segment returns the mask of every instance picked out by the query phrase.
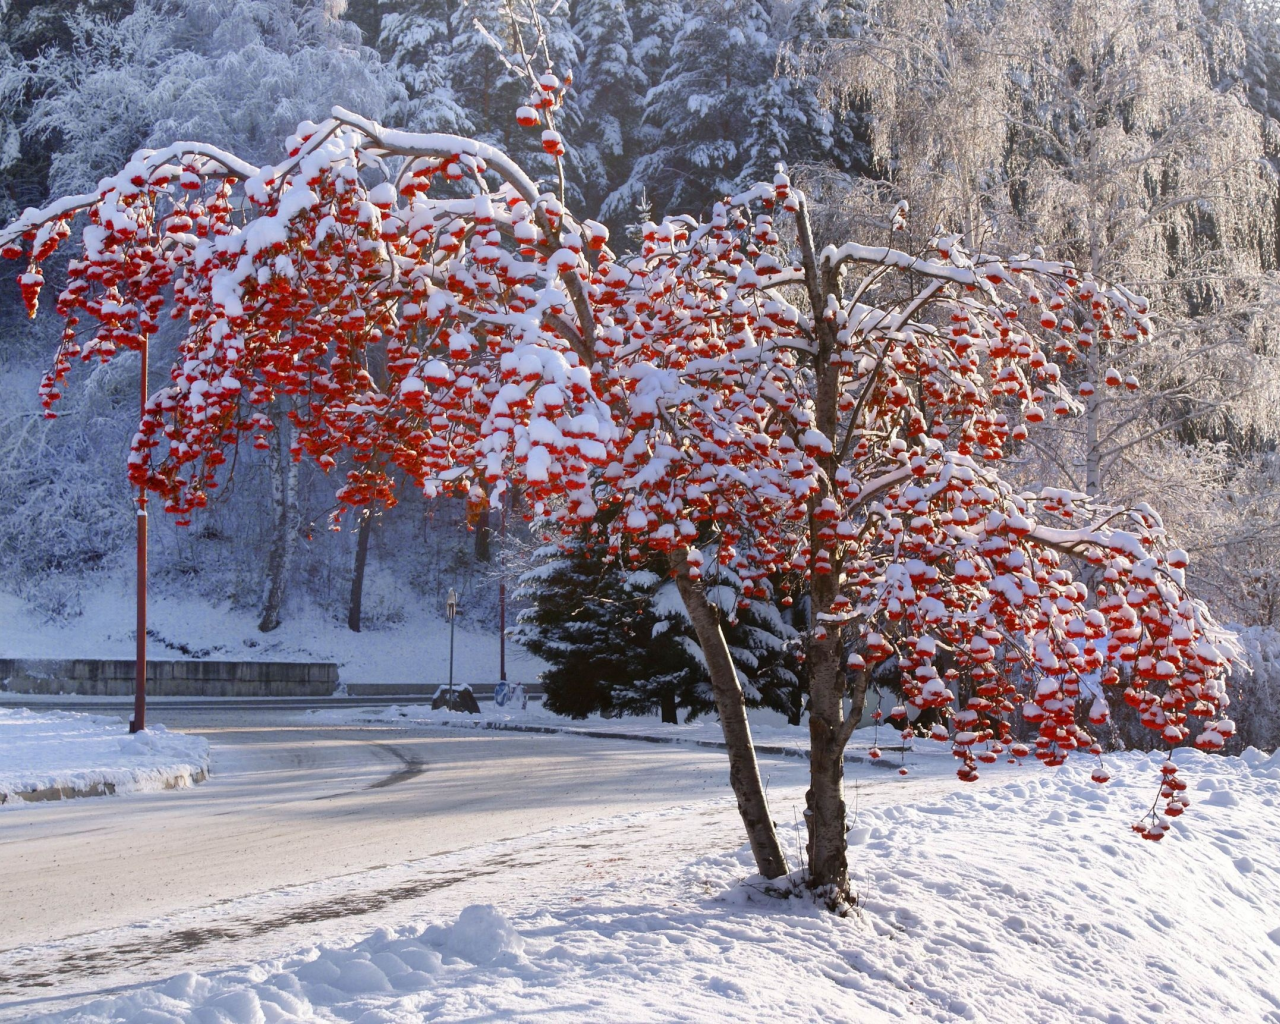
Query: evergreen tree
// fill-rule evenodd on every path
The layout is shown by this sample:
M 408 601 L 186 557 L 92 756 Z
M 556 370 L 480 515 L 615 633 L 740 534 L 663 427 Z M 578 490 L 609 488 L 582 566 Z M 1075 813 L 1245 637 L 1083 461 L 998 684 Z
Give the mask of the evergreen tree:
M 576 172 L 582 183 L 582 194 L 589 210 L 600 210 L 616 189 L 627 181 L 638 143 L 634 130 L 642 115 L 648 81 L 635 56 L 631 21 L 626 0 L 587 0 L 578 4 L 574 30 L 582 45 L 582 66 L 575 79 L 579 90 L 574 102 L 580 126 L 574 138 L 577 160 Z
M 777 48 L 770 34 L 770 15 L 760 0 L 693 0 L 671 48 L 671 63 L 663 78 L 647 95 L 645 120 L 657 136 L 636 161 L 626 187 L 615 194 L 614 204 L 632 205 L 645 190 L 659 210 L 698 210 L 733 188 L 748 160 L 748 127 L 761 102 L 760 90 L 774 67 Z
M 550 0 L 539 0 L 538 9 L 546 46 L 538 45 L 538 31 L 517 6 L 521 19 L 518 38 L 505 0 L 460 0 L 451 12 L 449 24 L 452 37 L 450 64 L 452 92 L 473 127 L 475 136 L 499 147 L 524 167 L 527 172 L 551 185 L 555 180 L 555 163 L 542 149 L 540 131 L 519 126 L 516 121 L 516 109 L 528 101 L 528 83 L 511 68 L 527 58 L 537 72 L 550 71 L 562 78 L 576 67 L 581 47 L 569 21 L 567 5 Z M 557 111 L 557 128 L 563 133 L 569 152 L 564 164 L 570 169 L 578 164 L 574 150 L 573 111 Z M 579 198 L 575 190 L 570 198 Z
M 448 2 L 440 0 L 382 0 L 378 48 L 384 59 L 395 71 L 406 92 L 406 98 L 394 108 L 390 117 L 410 130 L 461 133 L 471 132 L 473 125 L 454 92 L 452 74 L 455 55 Z
M 584 542 L 574 545 L 550 545 L 534 552 L 534 566 L 521 577 L 517 596 L 529 599 L 532 606 L 521 613 L 514 639 L 551 666 L 542 674 L 547 709 L 579 719 L 595 712 L 645 714 L 659 710 L 665 722 L 677 722 L 680 707 L 699 715 L 711 707 L 710 693 L 698 660 L 697 647 L 680 629 L 672 631 L 669 611 L 651 600 L 659 577 L 650 572 L 625 572 L 615 564 L 605 563 L 594 544 Z
M 776 130 L 785 140 L 785 159 L 792 164 L 821 164 L 840 172 L 873 175 L 866 113 L 856 105 L 856 97 L 843 96 L 836 103 L 824 94 L 823 83 L 814 71 L 814 61 L 829 60 L 844 46 L 861 37 L 868 22 L 867 0 L 803 0 L 794 6 L 780 29 L 779 58 L 773 86 L 778 95 L 774 101 Z M 769 145 L 769 122 L 757 116 L 750 145 L 753 151 Z
M 549 710 L 579 718 L 600 711 L 639 715 L 660 712 L 664 722 L 676 722 L 678 709 L 687 709 L 689 719 L 710 710 L 713 704 L 701 651 L 674 583 L 648 568 L 626 569 L 604 560 L 604 551 L 590 540 L 548 546 L 534 552 L 533 565 L 522 577 L 517 595 L 531 601 L 513 635 L 521 645 L 551 665 L 542 678 Z M 708 596 L 724 617 L 726 638 L 750 707 L 770 707 L 798 723 L 803 703 L 795 630 L 786 624 L 772 600 L 742 597 L 740 580 L 721 566 L 708 587 Z

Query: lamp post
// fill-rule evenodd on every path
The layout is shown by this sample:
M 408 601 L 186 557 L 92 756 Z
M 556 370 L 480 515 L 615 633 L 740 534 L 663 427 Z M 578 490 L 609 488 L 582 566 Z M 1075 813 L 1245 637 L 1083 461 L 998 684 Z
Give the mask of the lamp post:
M 452 587 L 448 593 L 446 609 L 450 624 L 449 684 L 448 708 L 451 712 L 455 710 L 453 677 L 454 657 L 454 638 L 457 607 L 457 597 L 456 592 Z
M 134 714 L 129 724 L 130 734 L 145 730 L 147 654 L 146 646 L 147 612 L 147 576 L 148 572 L 147 499 L 145 484 L 139 487 L 136 517 L 136 640 L 135 693 Z M 148 342 L 144 336 L 140 350 L 141 363 L 140 372 L 140 422 L 145 415 L 148 393 Z

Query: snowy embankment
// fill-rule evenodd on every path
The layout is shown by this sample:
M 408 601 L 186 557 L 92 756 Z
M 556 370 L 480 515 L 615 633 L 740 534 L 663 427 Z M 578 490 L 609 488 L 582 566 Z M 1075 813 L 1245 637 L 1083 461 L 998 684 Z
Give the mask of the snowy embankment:
M 268 635 L 260 632 L 256 613 L 179 594 L 165 594 L 149 611 L 149 653 L 153 659 L 256 661 L 315 661 L 336 663 L 343 683 L 444 684 L 448 677 L 449 624 L 426 599 L 406 604 L 402 621 L 354 633 L 342 622 L 312 606 L 291 617 Z M 0 592 L 0 618 L 13 627 L 0 633 L 0 658 L 131 659 L 135 657 L 133 592 L 124 585 L 109 585 L 83 596 L 84 614 L 69 620 L 49 621 L 11 594 Z M 460 620 L 457 628 L 455 678 L 458 683 L 494 683 L 499 676 L 499 640 L 495 623 Z M 546 665 L 513 643 L 507 644 L 507 668 L 513 681 L 533 682 Z
M 679 743 L 724 748 L 723 731 L 714 714 L 680 724 L 662 723 L 656 715 L 604 718 L 595 713 L 581 720 L 550 713 L 539 700 L 531 700 L 525 709 L 510 705 L 500 708 L 491 701 L 481 701 L 479 715 L 433 708 L 424 704 L 391 705 L 386 707 L 338 708 L 308 711 L 308 719 L 327 724 L 373 724 L 406 728 L 451 728 L 525 732 L 558 733 L 596 738 L 631 739 L 662 743 Z M 753 744 L 759 753 L 807 758 L 809 747 L 808 726 L 790 726 L 779 713 L 761 709 L 749 711 Z M 873 726 L 854 731 L 845 760 L 866 761 L 869 748 L 877 745 L 884 753 L 880 763 L 887 767 L 905 763 L 898 731 L 883 725 L 878 731 Z M 916 738 L 905 758 L 906 765 L 922 756 L 945 755 L 945 764 L 951 765 L 950 746 Z
M 202 738 L 171 733 L 159 725 L 130 736 L 121 718 L 64 712 L 34 712 L 29 710 L 0 708 L 0 804 L 16 805 L 25 801 L 123 793 L 183 787 L 204 780 L 209 766 L 208 742 Z
M 1156 762 L 1143 754 L 1118 755 L 1114 781 L 1101 788 L 1088 780 L 1088 767 L 1026 768 L 1015 781 L 974 785 L 919 805 L 895 804 L 859 811 L 849 837 L 861 909 L 843 920 L 800 900 L 763 896 L 745 850 L 711 857 L 636 881 L 579 884 L 537 911 L 508 917 L 490 906 L 470 906 L 455 920 L 377 932 L 349 946 L 309 949 L 289 958 L 207 975 L 184 974 L 158 986 L 110 996 L 50 1019 L 81 1022 L 132 1021 L 168 1022 L 501 1020 L 514 1022 L 839 1020 L 857 1022 L 900 1021 L 1171 1022 L 1280 1021 L 1280 757 L 1248 752 L 1244 758 L 1211 757 L 1188 750 L 1177 755 L 1194 804 L 1161 844 L 1143 841 L 1126 827 L 1151 801 Z M 798 831 L 786 829 L 789 850 L 800 846 Z

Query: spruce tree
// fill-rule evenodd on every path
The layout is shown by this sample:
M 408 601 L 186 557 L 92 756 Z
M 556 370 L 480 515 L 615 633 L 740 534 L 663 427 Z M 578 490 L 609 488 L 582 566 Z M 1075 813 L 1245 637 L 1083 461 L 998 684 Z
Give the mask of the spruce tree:
M 659 712 L 664 722 L 678 722 L 678 710 L 685 709 L 687 720 L 707 712 L 713 704 L 701 652 L 674 583 L 653 570 L 662 564 L 625 568 L 607 560 L 603 549 L 586 537 L 576 542 L 545 546 L 534 553 L 532 567 L 523 575 L 516 595 L 530 602 L 513 634 L 516 641 L 551 666 L 542 675 L 548 710 L 578 718 L 601 711 L 640 715 Z M 741 583 L 731 571 L 721 566 L 709 581 L 708 595 L 723 617 L 726 636 L 749 707 L 770 707 L 798 723 L 803 701 L 796 635 L 771 599 L 743 599 Z
M 474 127 L 454 92 L 452 75 L 455 56 L 449 6 L 444 0 L 381 0 L 377 49 L 384 61 L 393 68 L 407 95 L 392 111 L 392 119 L 410 130 L 467 133 Z
M 528 83 L 508 66 L 527 58 L 539 74 L 547 70 L 562 78 L 577 67 L 581 46 L 569 22 L 568 5 L 550 0 L 539 0 L 538 7 L 546 48 L 538 43 L 538 32 L 518 5 L 516 10 L 521 19 L 518 40 L 505 0 L 460 0 L 451 11 L 449 23 L 452 40 L 449 67 L 453 95 L 471 123 L 476 137 L 500 147 L 530 174 L 551 186 L 555 181 L 555 163 L 542 149 L 540 132 L 516 124 L 516 109 L 528 101 Z M 564 163 L 570 174 L 578 163 L 574 149 L 576 120 L 572 109 L 557 111 L 557 128 L 563 133 L 568 153 Z M 568 198 L 576 201 L 581 196 L 571 188 Z
M 741 175 L 748 157 L 748 127 L 760 101 L 760 88 L 775 67 L 776 47 L 770 35 L 770 15 L 760 0 L 691 0 L 681 27 L 671 46 L 671 66 L 647 95 L 645 121 L 654 133 L 653 143 L 635 163 L 624 193 L 633 201 L 644 189 L 659 209 L 697 211 L 729 191 Z
M 648 80 L 635 55 L 631 20 L 626 0 L 586 0 L 577 5 L 573 28 L 582 45 L 582 64 L 576 74 L 577 92 L 572 104 L 579 116 L 574 140 L 577 163 L 575 171 L 580 183 L 588 210 L 601 211 L 614 192 L 627 181 L 639 142 L 635 130 L 641 117 Z

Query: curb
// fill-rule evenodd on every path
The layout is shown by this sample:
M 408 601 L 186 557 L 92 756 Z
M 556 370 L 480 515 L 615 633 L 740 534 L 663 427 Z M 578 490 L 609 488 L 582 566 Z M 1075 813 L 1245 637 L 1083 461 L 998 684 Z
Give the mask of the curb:
M 659 744 L 681 744 L 714 749 L 727 750 L 727 744 L 722 741 L 631 733 L 623 733 L 562 727 L 498 722 L 492 720 L 476 722 L 454 722 L 448 721 L 421 723 L 426 727 L 518 732 L 542 734 L 561 734 L 608 740 L 621 740 Z M 759 754 L 807 759 L 809 755 L 809 750 L 772 744 L 753 744 L 754 750 Z M 884 758 L 873 760 L 861 755 L 845 753 L 844 761 L 888 768 L 897 767 Z
M 46 802 L 80 798 L 108 796 L 116 795 L 117 783 L 109 781 L 92 783 L 81 786 L 59 786 L 8 793 L 0 793 L 0 806 L 9 801 Z M 186 788 L 207 781 L 208 769 L 201 768 L 193 772 L 188 772 L 172 775 L 165 779 L 160 789 L 165 791 Z

